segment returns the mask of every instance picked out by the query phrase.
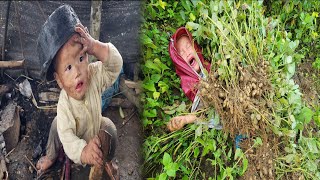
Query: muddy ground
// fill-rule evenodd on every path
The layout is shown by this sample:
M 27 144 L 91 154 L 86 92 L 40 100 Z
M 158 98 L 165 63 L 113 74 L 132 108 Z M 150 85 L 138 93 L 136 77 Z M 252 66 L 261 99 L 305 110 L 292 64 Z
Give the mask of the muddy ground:
M 306 101 L 308 105 L 312 107 L 312 105 L 318 105 L 320 101 L 320 81 L 319 77 L 320 75 L 320 71 L 312 67 L 313 60 L 306 60 L 297 66 L 297 72 L 294 77 L 294 81 L 298 84 L 301 89 L 303 99 Z
M 45 148 L 49 132 L 50 125 L 56 114 L 56 110 L 54 109 L 45 110 L 35 107 L 31 100 L 25 97 L 18 91 L 17 86 L 10 91 L 11 97 L 7 99 L 3 97 L 2 100 L 1 109 L 8 101 L 12 100 L 16 101 L 21 108 L 20 113 L 21 128 L 20 129 L 19 143 L 6 157 L 8 171 L 10 180 L 19 179 L 60 179 L 63 171 L 64 161 L 63 159 L 59 160 L 43 175 L 39 178 L 33 166 L 35 165 L 40 156 L 45 153 Z M 120 179 L 124 180 L 129 179 L 142 179 L 140 168 L 142 161 L 141 151 L 142 137 L 143 137 L 141 125 L 138 114 L 134 106 L 122 110 L 124 111 L 125 118 L 121 118 L 119 111 L 119 107 L 108 107 L 103 113 L 104 116 L 108 117 L 116 124 L 118 132 L 118 141 L 116 153 L 116 157 L 120 171 Z M 55 83 L 42 84 L 31 79 L 30 81 L 35 98 L 38 102 L 38 106 L 45 106 L 55 104 L 55 102 L 42 104 L 39 102 L 38 93 L 48 91 L 49 88 L 57 88 Z M 71 168 L 71 179 L 88 179 L 90 168 L 89 166 L 83 167 L 72 163 Z M 12 80 L 8 77 L 1 80 L 1 84 L 10 84 L 15 86 L 24 80 L 25 76 L 18 79 Z M 121 93 L 116 97 L 126 99 Z M 108 179 L 105 175 L 104 179 Z M 134 112 L 133 116 L 130 115 Z

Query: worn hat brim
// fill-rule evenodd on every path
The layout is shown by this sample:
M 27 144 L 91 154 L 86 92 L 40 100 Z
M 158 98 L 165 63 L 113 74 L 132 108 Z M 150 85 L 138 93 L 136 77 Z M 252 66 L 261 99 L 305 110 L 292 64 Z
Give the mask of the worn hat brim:
M 68 5 L 63 5 L 58 8 L 51 14 L 43 25 L 37 40 L 37 50 L 40 63 L 42 64 L 40 73 L 43 80 L 53 80 L 53 74 L 54 70 L 53 64 L 53 60 L 59 50 L 68 40 L 75 32 L 75 28 L 76 24 L 81 23 L 78 17 L 72 7 Z

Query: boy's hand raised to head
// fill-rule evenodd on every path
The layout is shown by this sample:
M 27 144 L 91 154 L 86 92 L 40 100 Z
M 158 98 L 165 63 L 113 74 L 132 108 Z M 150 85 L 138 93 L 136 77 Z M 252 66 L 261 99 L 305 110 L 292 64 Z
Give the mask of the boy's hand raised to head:
M 94 44 L 96 40 L 92 38 L 88 31 L 87 27 L 85 27 L 81 24 L 77 24 L 75 28 L 75 30 L 80 36 L 74 40 L 77 42 L 83 45 L 83 48 L 82 53 L 86 52 L 90 55 L 94 55 Z
M 75 30 L 80 36 L 74 40 L 77 42 L 83 45 L 83 47 L 82 54 L 86 52 L 90 55 L 92 55 L 96 57 L 99 60 L 103 62 L 105 62 L 108 56 L 109 50 L 109 46 L 105 43 L 99 41 L 92 38 L 88 31 L 88 29 L 81 24 L 77 24 L 75 28 Z
M 103 157 L 101 149 L 100 150 L 101 145 L 100 141 L 98 137 L 99 136 L 95 136 L 94 138 L 90 140 L 90 141 L 84 148 L 81 154 L 81 161 L 83 164 L 87 164 L 94 165 L 100 167 L 104 166 L 103 165 Z

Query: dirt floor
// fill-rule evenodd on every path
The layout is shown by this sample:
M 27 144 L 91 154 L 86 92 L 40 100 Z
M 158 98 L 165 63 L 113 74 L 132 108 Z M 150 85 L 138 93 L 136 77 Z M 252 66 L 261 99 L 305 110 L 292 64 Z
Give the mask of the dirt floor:
M 17 88 L 12 88 L 10 100 L 15 100 L 21 108 L 20 113 L 21 128 L 20 129 L 20 139 L 18 145 L 14 148 L 12 152 L 7 152 L 6 163 L 9 175 L 9 179 L 61 179 L 61 174 L 63 173 L 64 159 L 58 159 L 54 165 L 45 173 L 40 177 L 37 176 L 34 166 L 41 155 L 45 154 L 45 148 L 49 132 L 50 125 L 56 114 L 56 109 L 44 110 L 38 109 L 32 104 L 32 100 L 25 97 L 19 92 Z M 120 179 L 124 180 L 131 179 L 142 179 L 141 172 L 139 168 L 142 162 L 141 150 L 142 140 L 142 132 L 141 123 L 136 109 L 133 105 L 132 107 L 124 109 L 123 108 L 124 118 L 121 118 L 119 111 L 119 107 L 109 107 L 103 112 L 103 116 L 109 117 L 117 126 L 118 134 L 118 141 L 116 153 L 116 157 L 120 172 Z M 72 163 L 71 168 L 71 179 L 88 179 L 90 168 L 89 166 L 83 167 Z M 43 84 L 30 80 L 31 86 L 36 100 L 38 100 L 38 95 L 41 92 L 48 91 L 49 88 L 56 88 L 55 83 Z M 8 79 L 0 84 L 12 84 L 13 86 L 17 85 L 26 78 L 22 77 L 13 81 Z M 126 98 L 123 96 L 118 94 L 117 98 Z M 0 105 L 2 109 L 7 100 Z M 49 104 L 41 104 L 38 102 L 38 106 L 43 106 Z M 104 174 L 104 179 L 108 179 Z

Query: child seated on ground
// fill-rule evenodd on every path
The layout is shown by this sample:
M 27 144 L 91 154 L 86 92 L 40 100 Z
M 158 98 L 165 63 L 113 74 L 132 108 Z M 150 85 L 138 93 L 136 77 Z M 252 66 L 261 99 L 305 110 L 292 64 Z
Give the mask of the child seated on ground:
M 57 110 L 57 115 L 52 123 L 49 135 L 46 151 L 46 155 L 40 158 L 36 166 L 38 170 L 43 171 L 52 166 L 58 155 L 59 150 L 62 146 L 67 156 L 75 163 L 84 165 L 87 164 L 105 168 L 109 176 L 115 179 L 119 179 L 118 169 L 112 160 L 115 152 L 117 134 L 115 124 L 109 119 L 102 116 L 101 107 L 101 98 L 102 92 L 113 84 L 119 75 L 122 68 L 123 61 L 121 55 L 113 44 L 109 43 L 104 43 L 94 39 L 90 36 L 87 29 L 83 26 L 72 8 L 67 5 L 63 5 L 54 11 L 49 17 L 43 26 L 38 39 L 38 51 L 40 60 L 43 61 L 43 72 L 45 72 L 47 79 L 54 77 L 61 89 Z M 98 135 L 102 131 L 112 139 L 108 142 L 100 141 Z M 99 61 L 92 63 L 88 63 L 88 55 L 94 55 Z M 107 147 L 108 151 L 104 157 L 105 151 L 102 147 Z
M 198 82 L 203 78 L 205 78 L 206 74 L 210 71 L 210 63 L 204 59 L 200 46 L 195 42 L 194 42 L 191 34 L 185 27 L 181 27 L 173 34 L 169 43 L 169 50 L 170 56 L 175 66 L 177 75 L 180 77 L 181 83 L 181 87 L 187 97 L 193 102 L 191 112 L 193 112 L 199 108 L 200 98 L 197 90 L 195 87 Z M 167 125 L 168 129 L 171 131 L 180 130 L 184 125 L 195 122 L 197 118 L 195 114 L 188 114 L 190 115 L 178 116 L 171 119 Z

